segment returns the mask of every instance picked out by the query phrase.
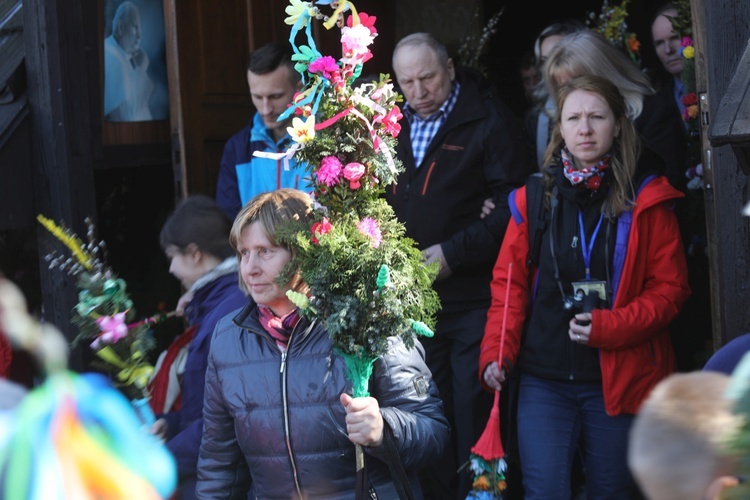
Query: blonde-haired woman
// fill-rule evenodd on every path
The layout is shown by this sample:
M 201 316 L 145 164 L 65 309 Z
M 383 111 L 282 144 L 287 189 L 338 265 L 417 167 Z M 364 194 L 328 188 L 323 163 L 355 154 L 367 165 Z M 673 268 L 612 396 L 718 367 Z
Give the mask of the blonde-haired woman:
M 400 461 L 404 467 L 405 488 L 411 488 L 416 498 L 422 498 L 416 472 L 442 454 L 449 438 L 449 427 L 420 343 L 408 349 L 399 337 L 390 337 L 388 353 L 375 361 L 369 387 L 373 397 L 352 398 L 352 384 L 347 375 L 344 359 L 334 351 L 332 340 L 321 323 L 303 316 L 286 294 L 290 289 L 304 294 L 306 285 L 290 265 L 293 251 L 276 239 L 277 227 L 295 218 L 310 223 L 311 199 L 306 193 L 291 188 L 258 194 L 238 214 L 229 238 L 240 260 L 240 277 L 250 299 L 235 317 L 225 319 L 214 332 L 207 371 L 203 437 L 198 466 L 198 498 L 244 497 L 249 487 L 253 498 L 313 498 L 342 499 L 355 497 L 355 443 L 365 447 L 365 467 L 368 475 L 367 490 L 378 498 L 399 498 L 389 465 Z
M 585 470 L 586 490 L 588 498 L 629 499 L 634 484 L 627 467 L 626 453 L 629 428 L 641 403 L 655 385 L 674 370 L 674 356 L 667 327 L 689 295 L 686 265 L 677 222 L 671 206 L 681 194 L 654 168 L 659 161 L 639 150 L 637 134 L 628 116 L 625 98 L 611 81 L 595 76 L 576 77 L 561 87 L 557 95 L 557 122 L 546 153 L 543 179 L 536 175 L 509 197 L 512 215 L 493 274 L 491 303 L 480 358 L 480 377 L 486 389 L 500 390 L 508 372 L 515 366 L 519 368 L 518 435 L 525 499 L 569 498 L 571 486 L 570 479 L 574 454 L 581 447 Z M 507 331 L 502 354 L 500 341 L 504 307 L 508 307 Z M 510 300 L 505 304 L 505 292 L 512 263 Z M 535 257 L 531 241 L 538 236 L 538 253 Z

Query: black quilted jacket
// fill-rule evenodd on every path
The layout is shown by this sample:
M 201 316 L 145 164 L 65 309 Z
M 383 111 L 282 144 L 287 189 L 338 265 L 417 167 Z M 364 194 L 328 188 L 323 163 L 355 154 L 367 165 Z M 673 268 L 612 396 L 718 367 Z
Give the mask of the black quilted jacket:
M 199 498 L 235 498 L 322 499 L 355 498 L 355 446 L 348 440 L 345 430 L 345 411 L 339 401 L 339 394 L 352 391 L 343 358 L 335 354 L 327 332 L 319 323 L 301 319 L 291 335 L 287 352 L 283 353 L 259 323 L 257 307 L 251 300 L 234 319 L 227 317 L 218 325 L 212 340 L 206 377 L 203 439 L 199 456 L 197 494 Z M 400 339 L 393 337 L 387 354 L 375 362 L 369 391 L 379 402 L 385 423 L 393 430 L 397 447 L 415 493 L 420 493 L 415 471 L 440 456 L 449 439 L 449 427 L 420 343 L 408 350 Z M 370 484 L 380 498 L 397 498 L 385 457 L 385 447 L 364 448 Z

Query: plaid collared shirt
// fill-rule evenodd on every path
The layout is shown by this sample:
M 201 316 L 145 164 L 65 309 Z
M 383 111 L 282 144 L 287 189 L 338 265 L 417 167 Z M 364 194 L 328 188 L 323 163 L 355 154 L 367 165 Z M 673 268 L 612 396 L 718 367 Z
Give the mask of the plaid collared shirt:
M 460 84 L 454 80 L 452 87 L 446 100 L 438 111 L 429 117 L 422 119 L 411 108 L 408 103 L 404 107 L 404 113 L 410 125 L 410 138 L 414 157 L 415 167 L 419 167 L 425 155 L 428 146 L 441 126 L 445 123 L 457 100 L 460 89 Z

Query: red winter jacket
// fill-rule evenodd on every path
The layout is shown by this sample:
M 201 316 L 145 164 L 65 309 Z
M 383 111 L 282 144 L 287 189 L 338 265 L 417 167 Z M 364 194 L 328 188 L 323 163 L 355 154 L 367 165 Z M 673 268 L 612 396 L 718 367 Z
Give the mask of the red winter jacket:
M 592 329 L 588 346 L 599 349 L 605 407 L 608 414 L 637 413 L 641 403 L 659 381 L 675 370 L 675 361 L 668 328 L 690 293 L 687 278 L 687 269 L 677 219 L 665 203 L 684 196 L 671 186 L 665 177 L 658 177 L 642 188 L 637 197 L 620 281 L 611 310 L 597 309 L 592 312 Z M 515 203 L 523 218 L 520 223 L 511 217 L 493 273 L 492 300 L 481 348 L 479 368 L 480 381 L 487 365 L 499 359 L 500 342 L 509 262 L 513 264 L 512 277 L 503 354 L 505 366 L 515 364 L 520 347 L 529 296 L 530 270 L 526 265 L 529 248 L 528 225 L 526 221 L 526 187 L 515 191 Z

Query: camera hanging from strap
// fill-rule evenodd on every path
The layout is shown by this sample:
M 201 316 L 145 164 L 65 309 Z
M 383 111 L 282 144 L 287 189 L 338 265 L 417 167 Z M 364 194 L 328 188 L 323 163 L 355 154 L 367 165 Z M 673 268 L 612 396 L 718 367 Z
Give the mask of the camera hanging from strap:
M 575 297 L 565 293 L 564 286 L 560 277 L 559 266 L 555 250 L 556 228 L 556 218 L 559 201 L 558 196 L 557 187 L 553 187 L 552 196 L 550 202 L 550 233 L 549 238 L 551 258 L 553 266 L 554 277 L 561 295 L 563 302 L 566 306 L 566 310 L 571 308 L 567 304 Z M 609 257 L 609 247 L 611 236 L 611 230 L 612 224 L 608 217 L 605 232 L 605 259 L 606 281 L 604 285 L 606 289 L 604 296 L 607 309 L 611 307 L 611 299 L 612 295 L 611 284 L 611 275 Z M 599 225 L 592 236 L 590 244 L 587 245 L 585 236 L 583 230 L 582 216 L 580 221 L 582 236 L 582 249 L 586 263 L 586 279 L 590 280 L 590 261 L 593 245 Z M 602 213 L 599 224 L 605 218 Z

